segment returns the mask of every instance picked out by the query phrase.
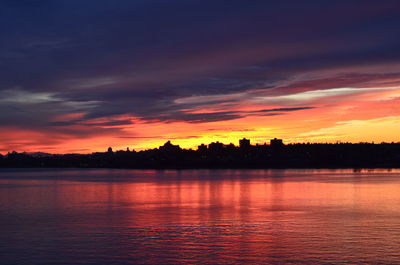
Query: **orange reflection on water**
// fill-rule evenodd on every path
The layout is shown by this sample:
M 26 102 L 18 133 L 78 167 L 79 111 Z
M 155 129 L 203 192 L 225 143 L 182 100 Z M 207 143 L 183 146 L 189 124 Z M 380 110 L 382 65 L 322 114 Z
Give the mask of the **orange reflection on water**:
M 400 244 L 400 175 L 398 170 L 390 171 L 354 172 L 350 170 L 334 171 L 266 171 L 262 170 L 172 171 L 101 171 L 82 171 L 80 177 L 66 176 L 57 172 L 57 180 L 47 177 L 39 180 L 29 177 L 18 179 L 1 178 L 0 185 L 10 187 L 0 192 L 1 209 L 11 215 L 29 215 L 45 227 L 56 227 L 55 231 L 69 231 L 64 236 L 74 232 L 82 236 L 92 233 L 103 238 L 103 243 L 119 241 L 117 246 L 109 246 L 119 257 L 137 257 L 141 263 L 160 262 L 158 258 L 167 257 L 173 263 L 179 260 L 201 263 L 210 260 L 220 263 L 250 262 L 257 263 L 269 263 L 285 261 L 295 263 L 322 260 L 326 262 L 336 263 L 348 261 L 393 263 L 398 257 L 397 248 Z

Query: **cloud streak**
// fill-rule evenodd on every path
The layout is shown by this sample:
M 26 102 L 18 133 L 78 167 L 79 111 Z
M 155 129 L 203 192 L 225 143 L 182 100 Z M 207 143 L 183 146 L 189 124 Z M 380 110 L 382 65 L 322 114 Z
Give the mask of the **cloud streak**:
M 121 145 L 116 139 L 136 139 L 135 144 L 140 147 L 159 143 L 146 141 L 145 135 L 182 138 L 197 135 L 199 141 L 212 139 L 208 126 L 244 130 L 249 127 L 257 129 L 243 134 L 254 137 L 273 130 L 291 140 L 306 132 L 289 130 L 294 122 L 296 127 L 314 131 L 346 120 L 345 115 L 358 119 L 383 118 L 400 114 L 397 104 L 400 84 L 400 36 L 397 32 L 400 21 L 400 3 L 396 1 L 353 1 L 345 3 L 339 1 L 323 2 L 315 0 L 280 2 L 232 0 L 229 4 L 212 1 L 122 1 L 115 3 L 106 0 L 70 1 L 1 1 L 0 6 L 0 19 L 4 37 L 0 45 L 0 129 L 29 134 L 32 139 L 56 139 L 45 144 L 45 140 L 29 142 L 33 146 L 65 149 L 69 142 L 77 149 L 97 150 L 99 141 Z M 3 140 L 3 150 L 14 147 L 18 139 Z M 305 127 L 297 123 L 305 120 L 311 121 Z M 78 142 L 77 138 L 88 139 L 86 143 Z M 335 133 L 338 138 L 347 134 Z M 375 114 L 369 110 L 374 106 Z

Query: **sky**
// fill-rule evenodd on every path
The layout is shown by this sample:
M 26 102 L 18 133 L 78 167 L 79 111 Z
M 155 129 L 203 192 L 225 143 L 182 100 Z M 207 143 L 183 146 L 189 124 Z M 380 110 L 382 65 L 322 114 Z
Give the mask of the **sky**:
M 106 150 L 110 145 L 115 150 L 128 148 L 139 150 L 158 147 L 168 140 L 187 148 L 214 141 L 237 144 L 240 138 L 250 138 L 253 144 L 266 142 L 275 137 L 284 139 L 285 143 L 308 142 L 400 142 L 400 1 L 337 0 L 331 1 L 205 0 L 2 0 L 0 6 L 0 154 L 14 151 L 61 153 L 87 153 Z

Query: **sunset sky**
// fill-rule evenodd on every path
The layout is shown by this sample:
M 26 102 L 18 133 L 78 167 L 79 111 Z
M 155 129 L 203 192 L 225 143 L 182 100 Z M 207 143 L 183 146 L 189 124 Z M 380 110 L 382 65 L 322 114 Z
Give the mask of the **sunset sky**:
M 137 150 L 157 147 L 168 140 L 187 148 L 214 141 L 237 144 L 239 138 L 248 137 L 255 143 L 263 143 L 274 137 L 283 138 L 285 142 L 400 142 L 400 1 L 350 1 L 339 1 L 192 0 L 4 0 L 0 2 L 0 154 L 14 151 L 61 153 L 87 153 L 106 150 L 110 145 L 114 150 L 130 148 Z

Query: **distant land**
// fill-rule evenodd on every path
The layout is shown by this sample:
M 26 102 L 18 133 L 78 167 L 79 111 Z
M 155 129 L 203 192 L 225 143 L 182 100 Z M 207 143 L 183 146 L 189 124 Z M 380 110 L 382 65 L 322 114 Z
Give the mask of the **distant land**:
M 284 144 L 283 140 L 277 138 L 270 140 L 270 144 L 252 145 L 249 139 L 244 138 L 239 141 L 239 145 L 230 144 L 226 145 L 219 142 L 214 142 L 207 145 L 203 144 L 198 146 L 197 150 L 185 149 L 168 141 L 164 145 L 157 148 L 137 152 L 129 149 L 114 151 L 110 147 L 104 152 L 98 152 L 90 154 L 66 154 L 26 153 L 10 152 L 5 155 L 0 155 L 0 168 L 121 168 L 144 169 L 186 169 L 249 168 L 259 169 L 286 168 L 400 168 L 400 143 L 382 143 L 378 144 L 370 143 L 308 143 Z

